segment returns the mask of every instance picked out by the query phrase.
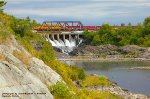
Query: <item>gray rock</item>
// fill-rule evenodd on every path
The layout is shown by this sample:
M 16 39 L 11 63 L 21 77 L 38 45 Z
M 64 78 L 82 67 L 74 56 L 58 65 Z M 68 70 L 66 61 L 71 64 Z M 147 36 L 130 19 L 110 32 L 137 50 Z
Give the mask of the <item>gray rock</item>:
M 49 91 L 47 87 L 53 85 L 54 83 L 55 85 L 57 81 L 62 81 L 61 76 L 54 71 L 41 60 L 38 59 L 29 54 L 23 47 L 19 45 L 13 36 L 11 38 L 11 42 L 8 44 L 6 44 L 0 45 L 0 52 L 5 56 L 5 60 L 0 60 L 0 99 L 3 99 L 2 95 L 4 96 L 9 94 L 17 97 L 13 97 L 10 99 L 49 99 L 53 99 L 53 97 L 51 93 Z M 23 53 L 30 58 L 30 64 L 24 64 L 23 62 L 13 55 L 13 51 L 16 50 Z M 38 94 L 38 93 L 42 93 L 43 94 Z M 9 98 L 11 97 L 6 97 Z
M 49 92 L 47 88 L 39 79 L 34 77 L 33 75 L 29 77 L 30 76 L 25 76 L 28 74 L 25 74 L 19 69 L 15 66 L 5 61 L 5 62 L 0 63 L 0 92 L 1 96 L 0 97 L 3 98 L 2 95 L 6 96 L 4 95 L 12 93 L 14 94 L 15 93 L 17 94 L 17 98 L 14 99 L 21 99 L 19 98 L 24 99 L 53 99 L 53 97 L 50 92 Z M 31 95 L 20 94 L 23 93 L 35 93 Z M 47 94 L 42 94 L 40 95 L 36 93 L 38 93 L 45 93 Z M 33 78 L 33 79 L 31 78 L 32 76 Z M 34 82 L 33 80 L 34 78 Z
M 58 82 L 58 81 L 62 81 L 62 80 L 59 74 L 58 74 L 54 71 L 48 66 L 46 64 L 45 65 L 43 61 L 33 57 L 31 60 L 31 67 L 29 69 L 30 72 L 34 74 L 39 78 L 40 78 L 40 80 L 48 86 L 50 86 Z

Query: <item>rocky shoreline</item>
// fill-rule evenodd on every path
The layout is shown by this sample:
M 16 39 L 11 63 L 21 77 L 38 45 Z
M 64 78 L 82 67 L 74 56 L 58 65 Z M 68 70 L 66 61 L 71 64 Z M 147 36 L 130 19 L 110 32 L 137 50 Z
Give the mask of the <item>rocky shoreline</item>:
M 140 47 L 136 45 L 130 45 L 119 47 L 118 47 L 114 45 L 102 45 L 98 46 L 84 45 L 83 43 L 83 45 L 77 48 L 73 51 L 69 53 L 68 54 L 68 55 L 63 53 L 59 50 L 54 49 L 56 52 L 56 58 L 57 60 L 66 61 L 149 61 L 150 59 L 150 48 L 148 47 Z
M 150 59 L 150 48 L 148 47 L 142 47 L 135 45 L 128 45 L 119 47 L 114 45 L 102 45 L 98 46 L 84 45 L 83 43 L 83 45 L 77 48 L 73 51 L 70 53 L 69 54 L 69 55 L 74 56 L 90 57 L 91 58 L 118 58 L 116 59 L 123 58 L 141 58 Z
M 150 59 L 142 58 L 85 58 L 71 57 L 68 57 L 64 58 L 56 58 L 56 60 L 65 61 L 100 61 L 105 62 L 105 61 L 109 62 L 114 61 L 150 61 Z
M 124 99 L 150 99 L 150 97 L 146 95 L 142 94 L 133 93 L 128 91 L 127 89 L 123 89 L 116 84 L 118 83 L 112 82 L 113 83 L 109 86 L 96 86 L 98 85 L 92 86 L 86 86 L 85 88 L 89 90 L 97 90 L 102 92 L 107 91 L 115 95 L 119 96 Z M 82 88 L 81 86 L 82 86 L 80 82 L 81 81 L 76 81 L 75 83 L 77 87 Z
M 116 84 L 113 84 L 107 87 L 97 86 L 92 87 L 88 87 L 86 88 L 91 90 L 92 88 L 92 90 L 107 91 L 113 94 L 121 97 L 125 99 L 150 99 L 150 97 L 146 95 L 142 94 L 140 94 L 132 93 L 125 89 L 123 89 Z
M 150 70 L 150 66 L 148 67 L 134 67 L 128 69 L 135 70 Z

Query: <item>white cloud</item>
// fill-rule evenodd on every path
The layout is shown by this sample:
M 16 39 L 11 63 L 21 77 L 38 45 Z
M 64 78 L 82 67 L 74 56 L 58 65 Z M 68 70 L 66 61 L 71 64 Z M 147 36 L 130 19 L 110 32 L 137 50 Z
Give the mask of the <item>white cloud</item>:
M 120 17 L 143 16 L 147 16 L 149 12 L 150 6 L 150 0 L 5 0 L 9 2 L 8 3 L 6 6 L 5 12 L 17 16 L 29 16 L 48 17 L 54 16 L 59 17 L 63 17 L 80 18 L 84 19 L 93 18 L 104 18 L 109 16 L 110 17 L 116 17 L 116 20 Z

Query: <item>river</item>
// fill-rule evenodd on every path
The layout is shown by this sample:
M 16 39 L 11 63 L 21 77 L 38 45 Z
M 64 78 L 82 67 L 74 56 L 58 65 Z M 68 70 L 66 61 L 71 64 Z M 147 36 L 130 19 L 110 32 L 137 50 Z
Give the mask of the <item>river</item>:
M 119 86 L 125 89 L 127 89 L 131 92 L 136 93 L 140 93 L 145 94 L 149 96 L 150 96 L 150 70 L 132 70 L 128 68 L 138 67 L 143 66 L 141 67 L 149 66 L 150 68 L 150 61 L 141 61 L 119 62 L 107 62 L 89 61 L 63 61 L 63 62 L 68 64 L 69 65 L 74 65 L 80 67 L 84 69 L 86 73 L 90 74 L 105 75 L 112 81 L 117 83 Z

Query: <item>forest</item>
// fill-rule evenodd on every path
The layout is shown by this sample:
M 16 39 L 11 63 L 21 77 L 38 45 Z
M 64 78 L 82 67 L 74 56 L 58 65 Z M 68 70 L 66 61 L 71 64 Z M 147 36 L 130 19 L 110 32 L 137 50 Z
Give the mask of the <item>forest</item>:
M 147 46 L 146 47 L 150 46 L 150 17 L 146 17 L 143 23 L 143 25 L 139 24 L 138 24 L 136 28 L 132 28 L 131 24 L 130 26 L 129 24 L 127 28 L 119 28 L 117 29 L 113 28 L 108 24 L 103 24 L 101 28 L 97 31 L 85 31 L 84 34 L 84 39 L 86 44 L 94 45 L 95 46 L 107 44 L 110 44 L 118 46 L 131 45 Z

